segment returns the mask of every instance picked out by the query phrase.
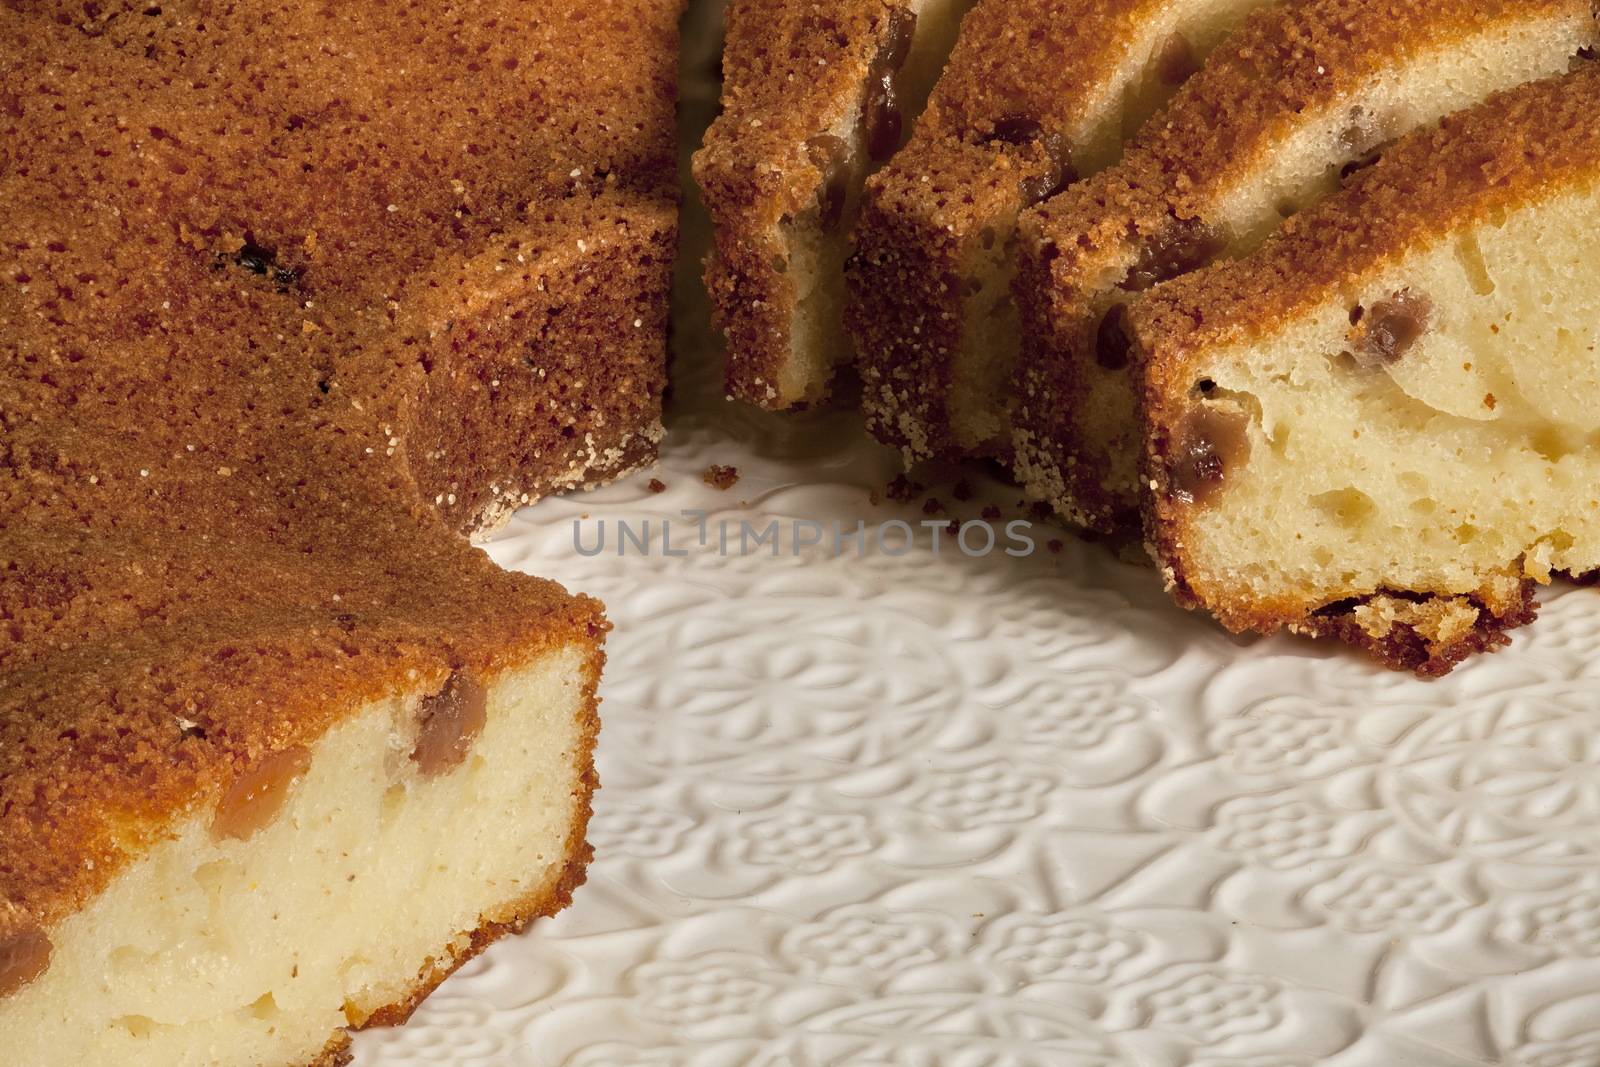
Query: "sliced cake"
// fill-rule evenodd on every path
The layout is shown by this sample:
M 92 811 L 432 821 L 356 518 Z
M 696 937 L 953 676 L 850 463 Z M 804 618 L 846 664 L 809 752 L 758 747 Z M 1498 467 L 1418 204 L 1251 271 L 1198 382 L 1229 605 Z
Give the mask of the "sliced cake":
M 900 146 L 949 51 L 968 0 L 732 0 L 726 11 L 723 109 L 694 159 L 694 174 L 715 227 L 715 247 L 705 266 L 715 325 L 727 341 L 727 391 L 732 397 L 775 410 L 813 404 L 827 397 L 836 369 L 851 357 L 841 324 L 844 261 L 864 179 Z
M 10 633 L 0 657 L 0 1061 L 12 1067 L 54 1067 L 66 1063 L 128 1067 L 318 1067 L 346 1062 L 347 1028 L 402 1022 L 435 985 L 501 935 L 563 908 L 585 875 L 603 619 L 595 602 L 572 598 L 550 583 L 503 573 L 449 532 L 394 534 L 364 520 L 295 527 L 304 543 L 209 519 L 187 504 L 153 520 L 154 500 L 109 485 L 96 502 L 122 508 L 127 533 L 106 522 L 90 533 L 51 517 L 6 525 L 0 544 L 8 569 L 0 600 Z M 381 507 L 348 481 L 320 479 L 323 489 L 369 509 Z M 19 506 L 8 483 L 0 503 Z
M 1245 254 L 1291 214 L 1335 188 L 1385 142 L 1500 90 L 1563 71 L 1597 38 L 1590 0 L 1304 0 L 1255 13 L 1133 142 L 1120 163 L 1024 215 L 1019 227 L 1017 297 L 1023 318 L 1023 348 L 1016 379 L 1015 460 L 1019 481 L 1070 521 L 1103 534 L 1137 527 L 1139 450 L 1122 317 L 1131 295 L 1216 258 Z
M 1009 452 L 1009 397 L 1018 344 L 1016 315 L 1011 295 L 1013 233 L 1018 212 L 1118 159 L 1124 139 L 1195 71 L 1202 58 L 1245 13 L 1266 0 L 982 0 L 963 23 L 960 39 L 912 137 L 890 165 L 869 179 L 850 268 L 846 321 L 857 347 L 867 421 L 875 436 L 903 450 L 907 461 Z
M 1208 610 L 1231 629 L 1333 635 L 1364 646 L 1392 666 L 1438 675 L 1472 652 L 1505 643 L 1503 632 L 1532 618 L 1532 587 L 1562 572 L 1580 576 L 1600 569 L 1600 289 L 1595 285 L 1600 206 L 1600 67 L 1587 63 L 1576 72 L 1506 92 L 1399 142 L 1339 193 L 1295 218 L 1251 256 L 1184 276 L 1131 303 L 1125 321 L 1144 413 L 1147 538 L 1179 601 Z
M 33 3 L 0 14 L 0 740 L 0 1064 L 297 1067 L 345 1062 L 348 1028 L 401 1021 L 432 986 L 498 936 L 561 908 L 584 875 L 604 619 L 599 605 L 538 579 L 501 572 L 463 538 L 524 498 L 613 474 L 647 455 L 659 424 L 666 286 L 675 223 L 671 141 L 678 4 L 673 0 L 407 7 L 243 0 L 223 5 Z

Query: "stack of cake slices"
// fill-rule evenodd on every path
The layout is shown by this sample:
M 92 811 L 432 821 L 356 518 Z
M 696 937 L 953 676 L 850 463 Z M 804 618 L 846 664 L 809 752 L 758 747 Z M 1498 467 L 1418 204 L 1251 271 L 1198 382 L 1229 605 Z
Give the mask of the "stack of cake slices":
M 1580 261 L 1558 262 L 1566 246 L 1526 234 L 1504 244 L 1472 227 L 1504 216 L 1436 213 L 1433 231 L 1390 225 L 1388 200 L 1430 187 L 1444 159 L 1459 160 L 1450 204 L 1461 211 L 1515 184 L 1528 211 L 1582 234 L 1585 211 L 1543 201 L 1561 153 L 1582 154 L 1580 128 L 1541 128 L 1525 98 L 1564 108 L 1587 93 L 1598 24 L 1591 0 L 1189 0 L 982 0 L 966 17 L 949 61 L 904 148 L 867 180 L 844 271 L 847 323 L 869 428 L 907 459 L 995 457 L 1072 525 L 1112 536 L 1141 530 L 1182 603 L 1210 608 L 1229 628 L 1339 636 L 1366 647 L 1389 664 L 1437 674 L 1532 616 L 1529 582 L 1600 567 L 1600 544 L 1559 507 L 1593 448 L 1583 385 L 1599 378 Z M 1344 337 L 1289 356 L 1242 324 L 1273 321 L 1303 307 L 1344 300 Z M 1432 243 L 1453 253 L 1473 280 L 1468 288 L 1401 283 L 1375 296 L 1368 283 Z M 1229 371 L 1194 375 L 1186 404 L 1168 367 L 1226 339 Z M 1513 446 L 1459 435 L 1516 427 L 1545 466 L 1502 467 Z M 1567 288 L 1527 288 L 1509 277 L 1537 262 Z M 1418 438 L 1384 436 L 1373 425 L 1407 419 Z M 1491 153 L 1478 130 L 1516 117 Z M 1283 267 L 1301 256 L 1328 264 L 1316 278 Z M 1456 473 L 1407 457 L 1454 454 Z M 1344 372 L 1357 376 L 1317 395 L 1310 383 Z M 1463 324 L 1487 322 L 1489 303 L 1503 319 L 1477 337 Z M 1539 366 L 1513 365 L 1521 345 L 1542 352 Z M 1369 210 L 1362 237 L 1340 228 Z
M 678 0 L 599 0 L 406 7 L 241 0 L 224 6 L 172 0 L 159 4 L 36 3 L 0 8 L 0 771 L 0 1064 L 300 1067 L 346 1061 L 347 1028 L 400 1021 L 441 979 L 499 935 L 562 908 L 584 876 L 605 620 L 599 604 L 538 579 L 501 572 L 466 541 L 538 495 L 609 479 L 649 459 L 659 438 L 669 272 L 676 227 L 673 126 Z

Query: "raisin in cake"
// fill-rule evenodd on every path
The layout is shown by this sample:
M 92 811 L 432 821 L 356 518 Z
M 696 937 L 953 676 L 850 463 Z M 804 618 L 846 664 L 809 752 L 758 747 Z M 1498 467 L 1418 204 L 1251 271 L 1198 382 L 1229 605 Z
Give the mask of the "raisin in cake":
M 1564 71 L 1597 36 L 1590 0 L 1308 0 L 1255 13 L 1135 140 L 1120 163 L 1024 215 L 1019 227 L 1017 297 L 1024 327 L 1013 422 L 1018 481 L 1072 522 L 1104 534 L 1137 527 L 1138 441 L 1121 319 L 1130 296 L 1216 257 L 1244 255 L 1290 215 L 1332 189 L 1393 138 L 1505 88 Z
M 1131 303 L 1127 321 L 1144 412 L 1147 536 L 1173 590 L 1184 604 L 1205 608 L 1231 629 L 1334 635 L 1367 647 L 1386 663 L 1439 674 L 1473 651 L 1505 643 L 1503 631 L 1531 618 L 1531 588 L 1560 572 L 1580 575 L 1600 569 L 1600 462 L 1594 445 L 1600 430 L 1600 295 L 1593 272 L 1600 198 L 1600 67 L 1587 63 L 1571 74 L 1514 89 L 1404 139 L 1339 193 L 1292 220 L 1253 255 L 1178 279 Z
M 711 126 L 694 161 L 694 173 L 715 227 L 715 246 L 705 267 L 715 326 L 727 339 L 726 391 L 735 398 L 775 410 L 815 404 L 827 397 L 836 370 L 851 357 L 841 324 L 844 260 L 864 178 L 899 147 L 948 53 L 967 0 L 732 0 L 726 12 L 723 112 Z
M 523 498 L 614 474 L 647 455 L 658 424 L 668 263 L 675 225 L 671 145 L 677 6 L 668 2 L 398 7 L 242 0 L 224 7 L 180 1 L 155 5 L 28 3 L 0 13 L 0 523 L 0 1063 L 296 1067 L 344 1062 L 348 1027 L 401 1021 L 434 984 L 500 934 L 561 908 L 584 876 L 603 621 L 599 605 L 538 579 L 501 572 L 463 538 Z
M 983 0 L 965 19 L 957 45 L 908 144 L 885 169 L 869 179 L 849 273 L 846 321 L 858 351 L 867 421 L 875 436 L 903 450 L 907 460 L 1008 453 L 1011 376 L 1019 341 L 1011 292 L 1013 231 L 1019 211 L 1119 158 L 1123 142 L 1244 14 L 1266 0 Z

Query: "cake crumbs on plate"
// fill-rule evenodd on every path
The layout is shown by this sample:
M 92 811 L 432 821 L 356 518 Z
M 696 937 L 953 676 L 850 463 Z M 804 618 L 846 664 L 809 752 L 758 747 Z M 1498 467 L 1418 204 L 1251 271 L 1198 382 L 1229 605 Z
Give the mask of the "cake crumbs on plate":
M 702 474 L 702 480 L 705 484 L 722 491 L 726 491 L 738 482 L 740 475 L 736 466 L 713 464 L 708 466 Z
M 899 474 L 886 487 L 885 494 L 889 500 L 900 502 L 909 502 L 921 495 L 925 488 L 922 484 L 914 481 L 904 474 Z
M 668 486 L 658 478 L 651 478 L 647 484 L 647 488 L 651 493 L 658 494 L 665 492 Z

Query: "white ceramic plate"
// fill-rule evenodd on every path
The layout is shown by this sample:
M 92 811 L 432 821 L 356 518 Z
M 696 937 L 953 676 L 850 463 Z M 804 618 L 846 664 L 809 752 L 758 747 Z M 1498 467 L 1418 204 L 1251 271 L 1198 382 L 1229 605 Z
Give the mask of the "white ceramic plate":
M 359 1067 L 611 1065 L 946 1067 L 1600 1066 L 1600 606 L 1588 592 L 1554 594 L 1512 647 L 1432 684 L 1381 671 L 1343 650 L 1288 639 L 1243 643 L 1170 605 L 1152 574 L 1041 525 L 1032 556 L 966 556 L 946 537 L 935 557 L 921 502 L 873 504 L 898 467 L 847 415 L 774 418 L 723 401 L 700 304 L 680 308 L 677 390 L 656 495 L 643 474 L 606 490 L 525 509 L 491 548 L 497 561 L 602 597 L 615 624 L 605 681 L 594 865 L 569 911 L 495 947 L 444 985 L 404 1027 L 358 1038 Z M 907 552 L 832 552 L 832 527 L 899 519 L 916 530 L 917 549 Z M 991 499 L 1015 515 L 1016 491 L 968 472 L 979 497 L 958 503 L 945 485 L 929 487 L 955 518 L 974 519 Z M 780 522 L 780 550 L 718 551 L 718 524 Z M 713 70 L 715 11 L 699 12 L 685 69 Z M 617 523 L 650 521 L 653 551 L 616 556 Z M 704 121 L 715 90 L 697 78 L 685 88 L 687 121 Z M 709 463 L 737 466 L 738 485 L 719 492 L 699 480 Z M 796 519 L 823 523 L 822 544 L 791 552 Z M 684 509 L 705 510 L 711 534 L 702 548 Z M 590 558 L 575 549 L 574 523 L 587 549 L 606 528 L 607 552 Z M 675 553 L 663 555 L 660 524 L 669 519 Z

